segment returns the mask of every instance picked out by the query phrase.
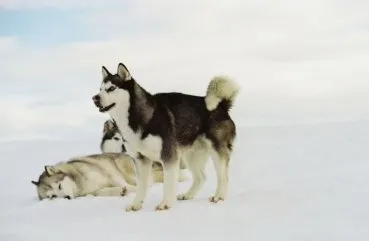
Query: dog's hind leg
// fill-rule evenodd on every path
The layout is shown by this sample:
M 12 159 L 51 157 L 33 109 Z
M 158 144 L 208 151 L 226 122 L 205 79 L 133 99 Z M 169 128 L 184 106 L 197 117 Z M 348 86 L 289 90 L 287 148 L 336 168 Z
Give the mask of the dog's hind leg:
M 209 201 L 212 202 L 216 203 L 220 201 L 224 201 L 227 195 L 228 191 L 228 169 L 230 158 L 230 152 L 227 147 L 223 147 L 225 148 L 221 148 L 217 151 L 214 151 L 213 155 L 212 156 L 214 167 L 216 171 L 217 181 L 217 185 L 215 193 L 215 195 L 209 198 Z
M 186 193 L 178 195 L 177 198 L 179 200 L 190 200 L 194 198 L 202 188 L 206 180 L 206 175 L 204 171 L 206 162 L 208 161 L 209 155 L 207 151 L 205 150 L 196 150 L 196 152 L 193 152 L 187 156 L 186 160 L 187 160 L 186 164 L 192 175 L 192 180 L 193 178 L 192 184 L 188 191 Z
M 92 195 L 97 196 L 123 196 L 127 195 L 130 191 L 125 187 L 104 187 L 92 193 Z
M 212 147 L 212 157 L 217 178 L 217 185 L 216 190 L 214 196 L 210 197 L 210 202 L 218 203 L 221 199 L 224 201 L 228 193 L 228 173 L 230 158 L 232 152 L 233 144 L 236 134 L 236 130 L 234 122 L 230 119 L 219 122 L 215 122 L 211 128 L 208 134 L 213 144 Z

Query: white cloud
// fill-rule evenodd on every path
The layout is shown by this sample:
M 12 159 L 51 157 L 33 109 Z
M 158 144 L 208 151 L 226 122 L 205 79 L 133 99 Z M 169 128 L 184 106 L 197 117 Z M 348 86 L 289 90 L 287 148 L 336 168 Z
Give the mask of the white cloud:
M 106 65 L 113 73 L 118 62 L 124 62 L 138 81 L 150 91 L 184 91 L 203 96 L 209 79 L 216 74 L 227 74 L 235 78 L 243 88 L 235 108 L 235 114 L 241 117 L 245 112 L 249 119 L 279 121 L 327 118 L 357 118 L 368 117 L 369 87 L 367 64 L 369 60 L 369 16 L 364 10 L 369 6 L 366 1 L 301 1 L 262 1 L 243 1 L 175 1 L 138 1 L 123 9 L 111 8 L 79 14 L 78 20 L 101 40 L 95 41 L 68 43 L 55 46 L 34 49 L 15 39 L 0 41 L 0 57 L 6 54 L 6 59 L 0 60 L 4 70 L 0 75 L 1 80 L 12 80 L 12 85 L 32 88 L 33 98 L 56 99 L 65 99 L 65 104 L 35 111 L 24 104 L 12 108 L 18 109 L 19 114 L 9 114 L 11 123 L 21 120 L 23 128 L 30 128 L 38 123 L 61 125 L 82 125 L 92 116 L 101 115 L 92 107 L 91 97 L 98 89 L 101 76 L 101 65 Z M 69 112 L 67 120 L 64 115 Z M 53 117 L 47 117 L 51 112 Z

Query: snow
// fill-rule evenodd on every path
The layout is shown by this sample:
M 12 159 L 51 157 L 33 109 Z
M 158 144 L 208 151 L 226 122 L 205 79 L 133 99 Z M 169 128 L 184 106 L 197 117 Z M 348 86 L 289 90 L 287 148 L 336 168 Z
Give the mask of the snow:
M 195 241 L 199 240 L 210 241 L 250 240 L 255 241 L 346 241 L 351 240 L 360 241 L 369 240 L 369 161 L 369 121 L 352 121 L 283 126 L 249 126 L 238 123 L 238 137 L 230 167 L 230 190 L 228 199 L 224 203 L 214 204 L 208 203 L 208 197 L 214 193 L 216 183 L 215 174 L 210 161 L 207 167 L 208 180 L 196 200 L 177 202 L 171 210 L 160 212 L 153 211 L 155 206 L 160 200 L 162 195 L 162 184 L 156 184 L 151 188 L 141 211 L 128 213 L 123 208 L 133 200 L 133 194 L 126 197 L 88 197 L 71 200 L 38 201 L 35 188 L 29 181 L 37 178 L 44 165 L 58 162 L 76 155 L 98 153 L 99 137 L 95 139 L 57 140 L 29 140 L 2 142 L 0 146 L 1 159 L 0 168 L 1 207 L 0 212 L 0 241 L 56 241 L 60 240 L 79 241 L 127 240 L 132 241 L 141 240 Z M 190 181 L 179 184 L 179 190 L 184 191 L 189 187 Z

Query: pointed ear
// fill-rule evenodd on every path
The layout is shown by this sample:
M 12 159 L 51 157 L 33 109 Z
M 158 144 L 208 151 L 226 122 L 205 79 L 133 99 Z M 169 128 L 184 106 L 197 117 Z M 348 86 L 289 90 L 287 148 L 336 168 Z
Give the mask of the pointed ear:
M 125 81 L 128 81 L 132 79 L 131 75 L 126 67 L 123 63 L 119 63 L 118 66 L 118 68 L 117 73 L 120 78 Z
M 112 74 L 110 74 L 110 73 L 105 66 L 102 66 L 102 75 L 103 79 L 104 79 Z
M 55 168 L 51 166 L 45 166 L 44 168 L 47 175 L 49 176 L 54 174 L 55 172 Z
M 105 133 L 106 132 L 113 129 L 114 128 L 114 124 L 111 120 L 107 120 L 106 122 L 105 120 L 103 132 Z
M 107 132 L 109 129 L 109 122 L 107 121 L 105 121 L 103 129 L 103 133 Z
M 39 182 L 37 181 L 33 181 L 33 180 L 30 182 L 36 186 L 40 185 L 39 184 Z

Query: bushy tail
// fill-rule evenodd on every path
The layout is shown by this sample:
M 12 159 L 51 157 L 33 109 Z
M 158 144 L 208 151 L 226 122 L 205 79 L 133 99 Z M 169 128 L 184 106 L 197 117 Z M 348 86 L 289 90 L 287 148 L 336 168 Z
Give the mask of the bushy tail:
M 163 182 L 164 180 L 163 170 L 161 169 L 162 170 L 156 169 L 158 170 L 153 170 L 153 182 L 156 183 Z M 178 181 L 181 182 L 188 180 L 189 180 L 189 177 L 185 174 L 184 170 L 180 170 L 179 172 L 179 176 Z
M 227 112 L 232 106 L 235 98 L 239 92 L 240 88 L 239 85 L 230 78 L 225 76 L 215 76 L 209 83 L 205 99 L 206 107 L 209 111 L 215 110 L 219 105 L 223 105 Z

